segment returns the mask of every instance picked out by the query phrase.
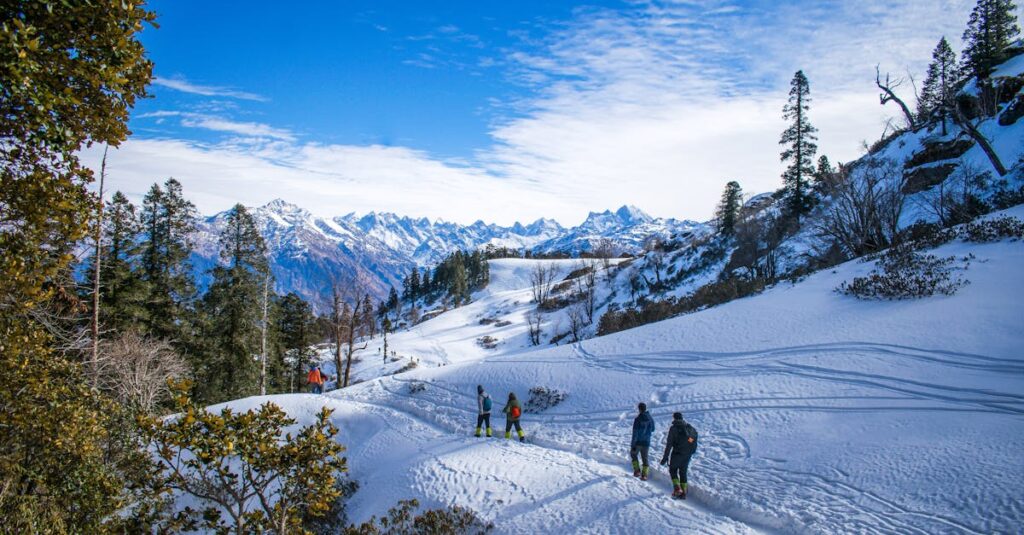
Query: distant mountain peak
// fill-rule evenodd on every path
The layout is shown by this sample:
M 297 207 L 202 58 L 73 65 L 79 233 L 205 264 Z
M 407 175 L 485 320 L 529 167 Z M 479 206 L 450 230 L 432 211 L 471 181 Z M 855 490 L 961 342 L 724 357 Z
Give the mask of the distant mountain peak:
M 645 223 L 655 220 L 652 217 L 637 207 L 632 205 L 623 205 L 614 213 L 623 221 L 635 223 Z

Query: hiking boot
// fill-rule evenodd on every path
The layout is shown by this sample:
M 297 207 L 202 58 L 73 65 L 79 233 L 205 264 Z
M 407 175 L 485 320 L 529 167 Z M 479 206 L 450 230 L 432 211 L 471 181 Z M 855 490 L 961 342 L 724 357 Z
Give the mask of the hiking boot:
M 673 498 L 678 499 L 683 495 L 683 492 L 680 486 L 676 485 L 675 484 L 674 489 L 672 495 Z
M 640 469 L 636 468 L 635 468 L 633 473 L 633 477 L 639 477 L 641 476 L 641 472 Z

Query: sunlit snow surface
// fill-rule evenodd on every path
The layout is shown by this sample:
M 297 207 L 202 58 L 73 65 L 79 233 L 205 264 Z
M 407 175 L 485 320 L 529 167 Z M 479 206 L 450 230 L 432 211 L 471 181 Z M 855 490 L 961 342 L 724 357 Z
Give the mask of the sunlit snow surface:
M 965 275 L 971 282 L 955 296 L 909 301 L 864 302 L 833 292 L 838 283 L 869 271 L 873 264 L 855 261 L 720 307 L 577 344 L 538 350 L 485 350 L 473 343 L 481 333 L 500 329 L 479 325 L 479 317 L 503 311 L 513 320 L 527 308 L 530 261 L 507 261 L 492 268 L 493 285 L 473 305 L 445 313 L 391 339 L 399 355 L 419 355 L 422 366 L 413 372 L 375 379 L 324 396 L 294 395 L 238 400 L 231 405 L 245 409 L 269 399 L 307 423 L 324 403 L 333 408 L 352 472 L 362 486 L 348 505 L 353 521 L 380 514 L 401 499 L 417 497 L 428 506 L 457 504 L 471 508 L 496 525 L 497 533 L 845 532 L 942 533 L 1017 532 L 1023 524 L 1024 436 L 1024 242 L 951 243 L 933 252 L 941 256 L 975 254 Z M 650 406 L 657 424 L 652 457 L 658 460 L 672 412 L 680 410 L 701 433 L 701 445 L 690 470 L 691 492 L 687 502 L 671 500 L 667 471 L 657 466 L 650 482 L 632 479 L 627 454 L 631 421 L 640 400 Z M 486 386 L 499 408 L 510 390 L 525 400 L 531 387 L 540 386 L 566 391 L 568 398 L 556 407 L 522 418 L 529 443 L 473 437 L 477 383 Z M 358 365 L 365 379 L 406 361 L 382 365 L 371 344 Z M 495 414 L 496 436 L 503 436 L 503 418 Z M 410 384 L 425 383 L 423 392 L 410 393 Z M 1009 212 L 1024 219 L 1024 207 Z M 520 322 L 503 329 L 526 329 Z

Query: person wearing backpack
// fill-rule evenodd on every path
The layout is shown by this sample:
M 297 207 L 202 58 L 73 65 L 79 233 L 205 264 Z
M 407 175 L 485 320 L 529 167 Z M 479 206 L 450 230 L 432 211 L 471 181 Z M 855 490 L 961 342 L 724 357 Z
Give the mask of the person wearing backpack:
M 525 442 L 525 435 L 519 421 L 522 411 L 519 403 L 514 393 L 509 393 L 508 401 L 502 410 L 506 415 L 505 438 L 511 438 L 511 430 L 514 424 L 517 432 L 520 442 Z
M 484 390 L 481 384 L 477 386 L 478 398 L 478 417 L 475 432 L 476 437 L 481 437 L 481 426 L 486 422 L 486 437 L 492 437 L 492 430 L 490 420 L 490 414 L 492 407 L 492 401 L 489 395 Z
M 634 472 L 633 476 L 638 477 L 643 481 L 647 481 L 650 469 L 648 460 L 651 437 L 655 428 L 655 424 L 653 419 L 647 411 L 646 403 L 638 403 L 638 414 L 633 421 L 632 436 L 630 446 L 630 455 Z M 642 460 L 642 471 L 641 468 L 640 459 L 638 459 L 638 453 Z
M 681 413 L 677 412 L 673 414 L 673 421 L 668 433 L 665 452 L 660 464 L 662 465 L 669 464 L 669 470 L 674 486 L 672 497 L 678 499 L 686 499 L 687 487 L 687 472 L 691 457 L 697 448 L 698 433 L 690 424 L 684 421 Z
M 311 392 L 315 394 L 322 394 L 323 392 L 324 376 L 317 365 L 309 373 L 307 377 L 307 383 L 311 385 Z

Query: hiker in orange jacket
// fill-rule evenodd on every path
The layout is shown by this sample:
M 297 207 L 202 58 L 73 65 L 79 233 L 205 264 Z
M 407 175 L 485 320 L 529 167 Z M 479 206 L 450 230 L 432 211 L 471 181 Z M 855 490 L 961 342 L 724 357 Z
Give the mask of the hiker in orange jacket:
M 514 393 L 510 391 L 508 401 L 502 411 L 506 416 L 506 420 L 505 439 L 511 438 L 511 430 L 514 424 L 517 432 L 520 442 L 525 442 L 525 436 L 519 421 L 521 414 L 521 407 Z
M 311 392 L 315 394 L 323 394 L 323 386 L 325 382 L 325 376 L 317 365 L 309 373 L 307 377 L 307 383 L 311 385 Z

